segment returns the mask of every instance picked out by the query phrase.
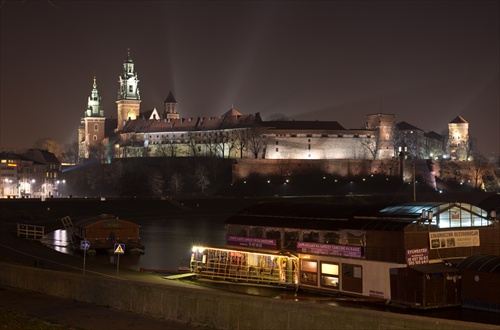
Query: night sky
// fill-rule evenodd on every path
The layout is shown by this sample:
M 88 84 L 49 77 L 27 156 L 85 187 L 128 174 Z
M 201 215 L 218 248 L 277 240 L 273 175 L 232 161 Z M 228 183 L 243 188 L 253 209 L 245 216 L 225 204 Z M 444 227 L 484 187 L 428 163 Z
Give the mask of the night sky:
M 63 145 L 77 140 L 77 128 L 86 108 L 95 73 L 106 116 L 116 118 L 116 100 L 119 76 L 129 47 L 139 77 L 143 111 L 161 107 L 171 89 L 177 101 L 181 117 L 220 116 L 233 106 L 242 113 L 260 113 L 264 120 L 283 115 L 299 120 L 335 120 L 346 128 L 364 128 L 367 113 L 396 113 L 396 122 L 405 121 L 425 131 L 443 132 L 449 122 L 459 114 L 470 123 L 470 135 L 475 138 L 482 153 L 487 156 L 500 153 L 499 66 L 499 1 L 276 1 L 178 2 L 156 1 L 1 1 L 1 122 L 0 145 L 3 149 L 32 147 L 38 138 L 51 138 Z

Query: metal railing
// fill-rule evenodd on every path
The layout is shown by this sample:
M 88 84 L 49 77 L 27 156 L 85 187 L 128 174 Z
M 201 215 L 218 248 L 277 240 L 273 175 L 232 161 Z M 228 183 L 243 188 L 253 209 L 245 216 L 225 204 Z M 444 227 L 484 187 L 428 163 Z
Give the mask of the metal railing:
M 37 240 L 41 240 L 43 238 L 45 226 L 34 225 L 26 224 L 22 224 L 18 223 L 17 226 L 17 236 L 20 237 L 27 239 Z

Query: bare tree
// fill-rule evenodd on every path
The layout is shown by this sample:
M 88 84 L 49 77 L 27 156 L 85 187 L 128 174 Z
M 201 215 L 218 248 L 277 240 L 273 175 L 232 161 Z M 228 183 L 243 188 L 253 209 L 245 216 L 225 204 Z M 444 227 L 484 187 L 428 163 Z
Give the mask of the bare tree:
M 176 172 L 174 172 L 171 177 L 169 184 L 169 189 L 175 193 L 178 193 L 183 190 L 184 182 L 182 175 Z
M 248 129 L 239 129 L 234 131 L 235 141 L 235 149 L 240 152 L 239 153 L 240 158 L 243 158 L 244 153 L 247 149 L 248 137 Z
M 210 185 L 209 176 L 208 170 L 202 165 L 198 165 L 196 168 L 195 173 L 195 178 L 196 186 L 200 188 L 202 192 L 203 193 L 204 193 L 206 188 Z
M 79 147 L 78 142 L 73 142 L 64 145 L 64 150 L 62 154 L 61 160 L 68 163 L 76 163 L 78 162 L 79 154 Z
M 192 131 L 188 131 L 187 135 L 187 139 L 186 141 L 188 145 L 189 150 L 192 156 L 196 156 L 198 155 L 197 148 L 197 133 L 195 133 Z
M 154 152 L 155 156 L 162 157 L 176 157 L 177 155 L 177 148 L 175 144 L 175 141 L 169 139 L 165 137 L 163 137 L 163 138 L 160 145 L 156 145 Z
M 415 159 L 420 157 L 418 142 L 418 138 L 417 134 L 413 134 L 409 135 L 406 131 L 397 131 L 395 135 L 395 146 L 402 148 L 406 155 L 410 158 Z
M 264 135 L 266 131 L 264 127 L 258 126 L 254 126 L 248 130 L 247 140 L 248 146 L 248 148 L 253 155 L 255 159 L 259 158 L 259 154 L 263 151 L 265 144 L 265 142 Z
M 62 159 L 62 156 L 63 150 L 60 144 L 54 140 L 49 138 L 42 138 L 37 140 L 34 144 L 34 148 L 42 150 L 46 150 L 54 154 L 58 159 Z
M 481 188 L 483 185 L 483 177 L 486 173 L 488 168 L 488 163 L 487 158 L 477 152 L 476 151 L 472 157 L 471 166 L 471 168 L 473 177 L 474 187 L 476 190 Z
M 380 147 L 380 138 L 377 129 L 377 133 L 372 136 L 368 136 L 365 138 L 360 138 L 361 144 L 369 153 L 372 158 L 373 159 L 377 159 L 377 155 Z
M 469 138 L 465 144 L 464 143 L 465 151 L 464 149 L 465 155 L 465 160 L 470 160 L 472 157 L 480 155 L 479 154 L 479 152 L 476 147 L 477 143 L 476 144 L 476 139 L 472 137 L 469 137 Z
M 228 151 L 228 159 L 230 154 L 231 150 L 234 146 L 231 142 L 232 135 L 230 131 L 222 129 L 216 132 L 216 138 L 217 136 L 216 143 L 217 153 L 219 154 L 221 158 L 225 158 L 226 150 Z
M 217 150 L 217 131 L 208 131 L 204 133 L 203 138 L 203 142 L 205 146 L 205 149 L 207 153 L 207 156 L 214 157 L 216 156 Z

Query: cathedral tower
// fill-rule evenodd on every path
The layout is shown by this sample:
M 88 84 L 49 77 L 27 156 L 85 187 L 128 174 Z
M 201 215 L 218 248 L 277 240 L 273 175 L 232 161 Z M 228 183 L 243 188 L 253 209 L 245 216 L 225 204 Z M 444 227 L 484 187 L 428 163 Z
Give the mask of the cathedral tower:
M 105 122 L 104 111 L 102 107 L 101 98 L 99 95 L 97 88 L 96 78 L 94 75 L 93 83 L 93 87 L 91 94 L 88 98 L 87 108 L 84 113 L 84 117 L 81 119 L 81 123 L 79 129 L 79 158 L 88 158 L 91 150 L 93 149 L 97 151 L 102 141 L 105 137 Z
M 117 102 L 117 117 L 118 121 L 117 126 L 117 131 L 121 131 L 123 128 L 127 120 L 133 120 L 139 117 L 140 111 L 140 105 L 141 101 L 140 97 L 138 84 L 139 82 L 137 74 L 134 70 L 134 63 L 130 56 L 130 51 L 128 50 L 126 59 L 123 63 L 123 72 L 119 78 L 119 89 L 116 104 Z
M 168 95 L 168 96 L 164 102 L 164 112 L 163 116 L 164 118 L 173 119 L 179 119 L 179 116 L 177 108 L 177 103 L 171 91 L 170 91 Z

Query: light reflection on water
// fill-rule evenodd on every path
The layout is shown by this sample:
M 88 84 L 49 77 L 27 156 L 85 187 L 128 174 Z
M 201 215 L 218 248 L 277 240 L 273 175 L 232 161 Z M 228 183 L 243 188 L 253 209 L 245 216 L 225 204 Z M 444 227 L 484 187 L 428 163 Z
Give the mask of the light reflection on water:
M 131 221 L 141 225 L 140 234 L 141 241 L 145 248 L 145 253 L 141 255 L 127 254 L 120 256 L 120 266 L 136 270 L 142 268 L 160 270 L 177 270 L 181 263 L 181 259 L 189 258 L 191 247 L 195 245 L 202 245 L 225 246 L 225 233 L 224 222 L 225 218 L 204 216 L 187 216 L 185 217 L 177 217 L 146 219 L 135 219 Z M 62 229 L 44 235 L 44 243 L 62 253 L 81 253 L 81 251 L 73 251 L 70 247 L 70 242 L 66 230 Z M 104 254 L 87 254 L 88 260 L 95 260 L 102 263 L 116 263 L 116 256 Z

